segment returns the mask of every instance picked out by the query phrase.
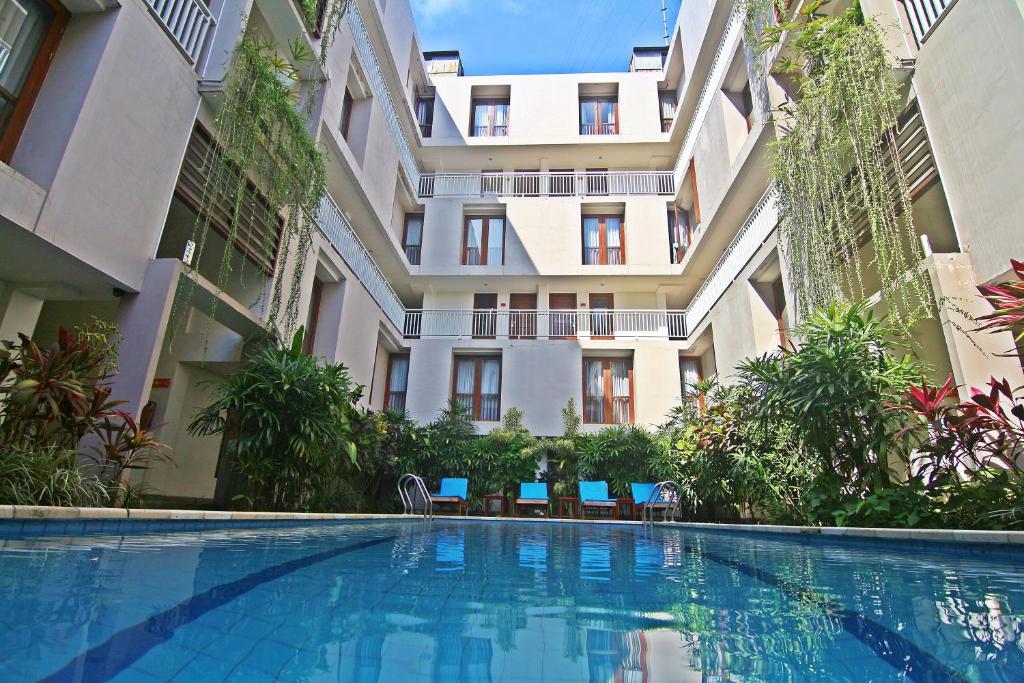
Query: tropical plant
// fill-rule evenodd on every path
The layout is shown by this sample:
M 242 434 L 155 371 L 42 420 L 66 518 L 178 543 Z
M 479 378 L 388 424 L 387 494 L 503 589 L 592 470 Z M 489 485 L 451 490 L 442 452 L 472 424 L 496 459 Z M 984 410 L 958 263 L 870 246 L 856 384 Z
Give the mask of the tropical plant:
M 654 464 L 667 462 L 661 456 L 666 446 L 665 442 L 656 435 L 639 425 L 606 427 L 593 434 L 581 435 L 576 438 L 576 450 L 578 454 L 577 475 L 581 480 L 604 480 L 608 482 L 611 494 L 631 498 L 631 483 L 657 481 L 674 478 L 675 471 L 655 471 Z
M 352 382 L 343 364 L 320 365 L 316 359 L 301 352 L 303 328 L 299 327 L 290 346 L 267 345 L 247 361 L 239 372 L 214 388 L 214 401 L 195 416 L 188 429 L 195 436 L 224 435 L 223 453 L 238 479 L 234 487 L 236 500 L 260 509 L 275 510 L 320 511 L 331 506 L 335 496 L 349 494 L 351 487 L 341 484 L 357 464 L 357 449 L 354 437 L 362 428 L 366 415 L 356 406 L 363 389 Z
M 891 486 L 907 474 L 909 450 L 906 415 L 887 409 L 887 404 L 899 402 L 903 393 L 923 376 L 925 367 L 909 356 L 898 357 L 890 353 L 887 346 L 894 333 L 893 328 L 873 316 L 866 303 L 833 304 L 797 326 L 801 345 L 742 362 L 739 369 L 739 382 L 749 397 L 747 404 L 751 417 L 767 430 L 782 424 L 791 425 L 794 437 L 822 464 L 811 491 L 817 498 L 813 521 L 836 522 L 828 517 L 848 498 L 859 500 Z
M 980 294 L 993 307 L 993 312 L 978 318 L 978 322 L 982 323 L 980 330 L 996 332 L 1009 332 L 1014 335 L 1014 342 L 1020 346 L 1024 340 L 1024 263 L 1011 259 L 1011 266 L 1017 280 L 995 285 L 983 285 L 978 287 Z M 1014 355 L 1021 353 L 1017 348 L 1008 352 Z
M 64 506 L 71 507 L 95 507 L 108 505 L 111 500 L 110 491 L 98 477 L 77 467 L 75 450 L 52 445 L 5 444 L 0 447 L 0 504 Z

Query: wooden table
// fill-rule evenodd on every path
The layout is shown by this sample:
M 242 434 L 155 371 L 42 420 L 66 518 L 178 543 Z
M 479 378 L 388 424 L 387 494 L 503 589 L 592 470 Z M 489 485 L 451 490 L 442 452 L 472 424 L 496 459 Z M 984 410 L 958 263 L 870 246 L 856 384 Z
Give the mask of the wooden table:
M 579 497 L 558 497 L 558 516 L 564 518 L 575 518 L 578 516 L 579 504 Z M 565 513 L 567 509 L 569 513 Z
M 504 494 L 498 493 L 486 494 L 483 498 L 483 516 L 498 516 L 502 517 L 506 516 L 506 512 L 507 502 Z M 492 503 L 497 501 L 497 514 L 493 513 L 494 507 Z
M 632 498 L 616 498 L 615 513 L 616 520 L 633 520 L 636 512 L 634 501 Z

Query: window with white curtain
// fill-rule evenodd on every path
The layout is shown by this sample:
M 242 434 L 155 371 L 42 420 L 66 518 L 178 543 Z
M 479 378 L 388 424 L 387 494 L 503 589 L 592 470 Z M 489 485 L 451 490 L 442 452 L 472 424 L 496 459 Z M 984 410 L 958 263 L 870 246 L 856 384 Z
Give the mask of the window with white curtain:
M 499 137 L 508 135 L 509 99 L 474 99 L 472 103 L 473 114 L 472 115 L 471 136 L 478 137 Z
M 620 265 L 625 263 L 625 251 L 623 247 L 623 222 L 621 216 L 605 215 L 601 216 L 583 216 L 583 265 Z
M 504 265 L 505 219 L 499 216 L 467 216 L 465 220 L 464 241 L 462 255 L 462 265 Z
M 603 424 L 627 424 L 633 422 L 633 384 L 632 361 L 626 358 L 596 359 L 586 358 L 584 362 L 584 419 L 586 423 Z
M 702 379 L 701 362 L 699 357 L 691 356 L 680 356 L 679 363 L 679 367 L 681 387 L 681 396 L 685 399 L 683 400 L 696 398 L 695 384 Z
M 385 402 L 385 409 L 403 412 L 406 408 L 406 401 L 409 365 L 409 356 L 404 354 L 392 354 L 389 359 L 389 364 Z
M 403 234 L 403 248 L 410 265 L 419 265 L 421 254 L 423 222 L 424 219 L 423 214 L 418 213 L 416 214 L 407 214 L 405 221 L 405 226 Z
M 663 90 L 659 92 L 659 107 L 662 125 L 661 126 L 662 132 L 670 132 L 671 126 L 674 119 L 677 104 L 676 99 L 676 91 L 672 90 Z
M 580 135 L 610 135 L 619 133 L 618 120 L 618 104 L 616 95 L 580 98 Z
M 468 409 L 473 420 L 483 421 L 496 421 L 500 419 L 501 358 L 497 356 L 455 356 L 455 363 L 452 400 Z

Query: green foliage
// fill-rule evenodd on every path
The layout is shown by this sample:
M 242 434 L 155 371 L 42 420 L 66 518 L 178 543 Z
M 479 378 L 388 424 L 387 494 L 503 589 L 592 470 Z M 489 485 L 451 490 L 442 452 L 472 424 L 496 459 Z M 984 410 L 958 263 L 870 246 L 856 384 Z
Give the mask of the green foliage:
M 778 69 L 795 79 L 795 100 L 783 107 L 779 118 L 787 134 L 774 144 L 772 174 L 779 192 L 780 249 L 790 276 L 798 318 L 806 317 L 833 303 L 856 301 L 873 294 L 865 286 L 865 267 L 873 266 L 894 329 L 905 336 L 916 321 L 932 315 L 932 294 L 920 264 L 924 256 L 914 230 L 908 182 L 898 151 L 897 124 L 903 102 L 893 73 L 894 59 L 886 50 L 880 25 L 865 20 L 858 3 L 836 16 L 816 12 L 825 0 L 805 2 L 794 21 L 775 25 L 768 12 L 773 5 L 785 9 L 779 0 L 746 0 L 744 20 L 747 42 L 763 51 L 788 36 L 793 56 Z M 874 258 L 866 265 L 860 249 L 869 236 Z
M 676 472 L 670 460 L 664 457 L 667 444 L 655 434 L 640 426 L 630 425 L 607 427 L 593 434 L 576 436 L 576 449 L 578 456 L 577 475 L 580 480 L 604 480 L 608 482 L 611 496 L 631 497 L 631 483 L 658 481 L 674 478 Z
M 240 481 L 238 496 L 256 508 L 270 510 L 324 511 L 353 494 L 345 477 L 357 464 L 356 436 L 367 428 L 368 416 L 356 406 L 363 388 L 352 383 L 344 366 L 340 364 L 319 365 L 316 359 L 303 353 L 301 347 L 303 330 L 300 326 L 290 347 L 267 345 L 247 361 L 241 370 L 224 383 L 216 386 L 214 402 L 200 411 L 189 426 L 189 432 L 196 436 L 225 435 L 224 451 Z
M 86 473 L 76 466 L 76 454 L 74 450 L 51 445 L 41 446 L 13 445 L 5 444 L 0 449 L 0 504 L 17 505 L 43 505 L 81 507 L 91 507 L 106 506 L 111 500 L 110 492 L 97 476 Z

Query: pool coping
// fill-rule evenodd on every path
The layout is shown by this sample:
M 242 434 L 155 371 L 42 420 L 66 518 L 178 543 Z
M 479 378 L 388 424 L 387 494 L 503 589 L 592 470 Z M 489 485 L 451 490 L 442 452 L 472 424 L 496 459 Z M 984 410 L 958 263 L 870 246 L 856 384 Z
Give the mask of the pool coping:
M 96 508 L 0 505 L 0 522 L 8 520 L 141 520 L 153 522 L 166 521 L 242 521 L 251 522 L 268 521 L 415 520 L 423 517 L 418 515 L 375 513 L 317 513 L 249 512 L 157 509 Z M 1024 531 L 959 530 L 951 529 L 909 529 L 842 527 L 820 527 L 756 524 L 732 524 L 685 522 L 659 523 L 659 525 L 699 530 L 813 536 L 828 538 L 857 538 L 926 541 L 983 544 L 1001 544 L 1024 545 Z M 642 522 L 628 520 L 589 520 L 554 518 L 522 518 L 481 516 L 443 517 L 437 519 L 563 523 L 638 525 Z

